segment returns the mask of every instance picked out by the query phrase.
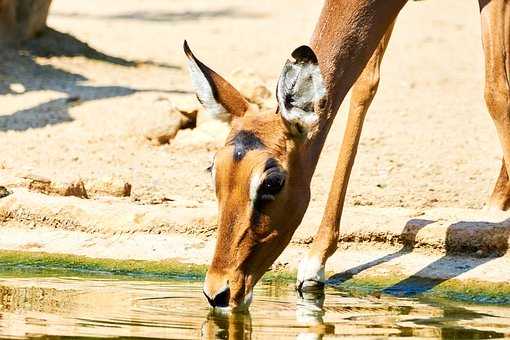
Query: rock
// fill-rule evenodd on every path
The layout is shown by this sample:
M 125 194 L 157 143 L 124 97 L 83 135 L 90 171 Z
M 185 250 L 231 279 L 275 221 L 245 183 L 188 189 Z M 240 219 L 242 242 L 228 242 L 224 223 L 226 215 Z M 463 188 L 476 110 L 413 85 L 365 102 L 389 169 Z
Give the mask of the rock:
M 197 109 L 188 110 L 190 109 L 175 108 L 181 115 L 181 129 L 194 129 L 197 125 L 197 119 L 199 110 Z
M 198 148 L 211 150 L 215 150 L 223 145 L 230 130 L 230 126 L 229 123 L 224 122 L 212 119 L 200 122 L 200 116 L 199 118 L 199 122 L 196 128 L 192 130 L 183 130 L 178 134 L 172 143 L 172 147 L 176 149 L 181 149 L 185 150 Z
M 265 84 L 263 80 L 252 71 L 243 69 L 239 69 L 232 72 L 231 77 L 232 84 L 236 87 L 239 91 L 248 101 L 256 104 L 260 107 L 268 107 L 268 102 L 272 97 L 272 93 Z
M 172 110 L 169 115 L 168 113 L 158 114 L 159 119 L 154 120 L 152 124 L 145 129 L 144 135 L 153 145 L 157 145 L 168 144 L 177 134 L 181 128 L 183 121 L 187 122 L 187 117 L 183 116 L 180 112 L 176 110 Z
M 51 180 L 48 178 L 32 174 L 28 174 L 22 176 L 26 181 L 26 185 L 29 190 L 34 191 L 41 192 L 47 194 L 51 193 Z
M 172 101 L 173 109 L 177 110 L 184 114 L 200 110 L 202 107 L 195 97 L 191 96 L 187 95 L 189 96 L 181 96 L 173 98 Z
M 73 196 L 81 198 L 88 198 L 84 183 L 81 179 L 66 181 L 62 181 L 52 180 L 45 177 L 38 176 L 38 175 L 29 174 L 22 177 L 26 180 L 25 185 L 29 190 L 47 194 L 62 196 Z
M 0 186 L 0 199 L 5 197 L 11 194 L 11 192 L 6 188 L 4 186 Z
M 189 128 L 192 129 L 196 127 L 197 121 L 198 112 L 204 109 L 198 101 L 194 97 L 188 96 L 179 96 L 172 99 L 172 111 L 176 111 L 180 113 L 183 117 L 181 129 L 185 129 Z
M 89 196 L 106 196 L 123 197 L 127 197 L 131 195 L 131 191 L 132 187 L 130 183 L 119 177 L 115 176 L 109 176 L 97 179 L 92 179 L 86 180 L 85 185 L 86 191 Z
M 70 182 L 52 183 L 52 193 L 62 196 L 73 196 L 81 198 L 89 198 L 85 188 L 84 182 L 81 180 L 76 180 Z
M 26 91 L 25 86 L 19 83 L 13 83 L 9 85 L 10 92 L 11 91 L 15 93 L 20 94 L 27 92 Z

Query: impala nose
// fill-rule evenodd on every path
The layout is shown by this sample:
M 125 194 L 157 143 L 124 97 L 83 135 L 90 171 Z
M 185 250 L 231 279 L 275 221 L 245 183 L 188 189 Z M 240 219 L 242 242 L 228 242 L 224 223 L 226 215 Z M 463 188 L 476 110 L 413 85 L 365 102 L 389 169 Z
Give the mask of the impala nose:
M 226 286 L 223 290 L 219 292 L 214 296 L 209 296 L 207 292 L 204 290 L 203 292 L 210 305 L 213 307 L 228 307 L 230 298 L 230 290 L 228 286 Z

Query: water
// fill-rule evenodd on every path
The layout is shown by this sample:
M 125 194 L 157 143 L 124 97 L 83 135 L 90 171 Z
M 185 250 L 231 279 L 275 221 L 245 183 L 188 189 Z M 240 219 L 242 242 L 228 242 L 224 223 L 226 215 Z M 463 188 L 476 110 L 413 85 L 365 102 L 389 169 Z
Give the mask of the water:
M 9 275 L 0 277 L 0 338 L 15 339 L 82 339 L 101 338 L 148 339 L 323 339 L 337 337 L 360 338 L 413 337 L 417 338 L 478 339 L 510 337 L 510 307 L 468 304 L 428 298 L 414 299 L 362 294 L 338 290 L 330 287 L 325 290 L 325 300 L 318 296 L 297 297 L 291 284 L 262 284 L 255 291 L 255 298 L 249 314 L 222 315 L 210 311 L 201 293 L 201 282 L 181 279 L 162 281 L 144 281 L 127 278 L 103 277 L 46 277 L 42 276 L 20 277 Z

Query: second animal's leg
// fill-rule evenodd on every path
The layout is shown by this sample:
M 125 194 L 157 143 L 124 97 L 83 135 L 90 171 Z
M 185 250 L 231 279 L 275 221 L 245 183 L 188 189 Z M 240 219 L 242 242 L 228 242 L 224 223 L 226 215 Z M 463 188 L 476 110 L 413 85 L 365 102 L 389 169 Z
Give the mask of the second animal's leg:
M 499 176 L 492 194 L 489 200 L 489 207 L 500 210 L 508 210 L 510 206 L 510 183 L 509 179 L 510 167 L 510 0 L 479 0 L 481 14 L 482 34 L 483 45 L 485 54 L 486 81 L 485 88 L 485 98 L 488 110 L 495 124 L 503 152 L 502 165 Z
M 369 107 L 377 91 L 380 77 L 380 65 L 393 29 L 394 22 L 388 29 L 363 71 L 353 86 L 347 123 L 331 189 L 328 198 L 326 209 L 321 223 L 308 254 L 301 262 L 298 269 L 297 289 L 304 290 L 322 287 L 325 280 L 324 273 L 324 266 L 328 258 L 334 253 L 337 248 L 340 221 L 350 174 L 355 158 L 364 120 Z

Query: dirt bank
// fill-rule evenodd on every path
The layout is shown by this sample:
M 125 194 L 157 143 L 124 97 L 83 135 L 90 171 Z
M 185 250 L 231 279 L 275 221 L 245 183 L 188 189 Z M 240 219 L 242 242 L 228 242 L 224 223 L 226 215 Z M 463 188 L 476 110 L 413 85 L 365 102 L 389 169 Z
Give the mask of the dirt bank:
M 509 289 L 510 278 L 508 248 L 510 225 L 505 213 L 497 214 L 471 209 L 436 208 L 426 211 L 402 208 L 351 207 L 346 209 L 339 251 L 329 260 L 327 269 L 333 282 L 371 282 L 375 280 L 381 285 L 386 281 L 388 287 L 405 288 L 409 285 L 428 291 L 446 282 L 454 288 L 475 282 L 480 294 L 498 284 L 499 289 Z M 180 207 L 171 204 L 135 206 L 115 199 L 101 202 L 76 198 L 49 196 L 18 189 L 0 201 L 0 223 L 2 234 L 0 249 L 77 255 L 98 258 L 129 260 L 166 260 L 192 264 L 207 264 L 214 251 L 215 206 Z M 273 266 L 272 272 L 293 273 L 314 235 L 315 227 L 320 219 L 320 211 L 312 208 L 290 245 Z M 423 286 L 417 285 L 415 280 L 427 280 Z

